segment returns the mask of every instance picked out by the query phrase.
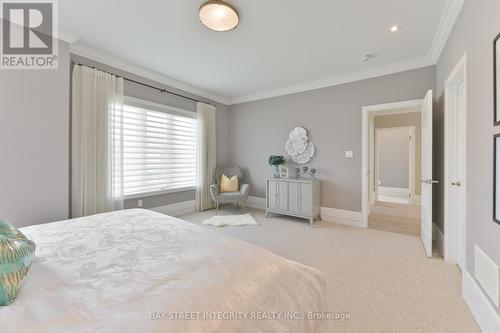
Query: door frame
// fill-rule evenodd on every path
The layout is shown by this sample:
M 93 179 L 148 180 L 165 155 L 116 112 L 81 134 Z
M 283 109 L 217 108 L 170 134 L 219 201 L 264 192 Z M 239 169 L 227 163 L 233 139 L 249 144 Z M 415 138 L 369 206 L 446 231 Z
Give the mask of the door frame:
M 373 156 L 372 151 L 374 148 L 374 121 L 375 115 L 385 115 L 406 113 L 404 109 L 413 109 L 407 112 L 421 112 L 423 99 L 417 99 L 390 103 L 364 106 L 362 108 L 362 168 L 361 172 L 362 186 L 362 227 L 368 228 L 368 216 L 370 212 L 370 209 L 374 202 L 374 198 L 373 191 L 371 191 L 370 178 L 373 178 Z
M 416 172 L 415 168 L 416 158 L 416 126 L 402 126 L 396 127 L 375 128 L 374 152 L 375 160 L 375 200 L 378 201 L 379 193 L 379 186 L 378 182 L 379 176 L 379 163 L 380 159 L 379 154 L 380 147 L 379 146 L 379 136 L 380 132 L 389 131 L 406 130 L 410 138 L 408 153 L 409 155 L 408 176 L 409 204 L 411 205 L 415 203 L 415 196 L 416 188 L 415 190 Z
M 465 205 L 463 218 L 464 224 L 462 229 L 464 233 L 463 235 L 458 235 L 459 229 L 451 217 L 451 200 L 452 196 L 450 182 L 450 170 L 453 166 L 449 158 L 450 150 L 450 143 L 453 139 L 451 138 L 450 129 L 458 111 L 455 101 L 458 96 L 458 88 L 460 83 L 463 82 L 465 91 L 465 107 L 463 120 L 464 122 L 463 127 L 466 145 L 463 158 L 459 162 L 463 168 L 464 172 L 464 179 L 460 179 L 465 195 L 464 201 L 467 202 L 467 130 L 468 126 L 467 121 L 468 92 L 467 71 L 467 53 L 465 53 L 455 67 L 445 82 L 444 87 L 445 102 L 444 111 L 444 189 L 444 244 L 443 248 L 445 261 L 451 263 L 458 264 L 459 260 L 458 255 L 458 247 L 462 242 L 464 258 L 461 258 L 465 268 L 466 259 L 465 252 L 465 243 L 467 220 L 467 205 Z

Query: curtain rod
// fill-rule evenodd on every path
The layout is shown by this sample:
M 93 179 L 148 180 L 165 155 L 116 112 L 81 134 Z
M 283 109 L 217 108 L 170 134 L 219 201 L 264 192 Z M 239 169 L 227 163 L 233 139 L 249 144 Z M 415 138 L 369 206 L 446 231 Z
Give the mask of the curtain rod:
M 148 84 L 135 80 L 119 75 L 112 73 L 111 72 L 99 69 L 94 66 L 91 66 L 83 64 L 77 61 L 69 61 L 75 65 L 79 65 L 99 70 L 106 73 L 119 77 L 123 78 L 124 80 L 135 84 L 140 85 L 156 90 L 160 91 L 161 93 L 165 93 L 190 100 L 194 102 L 202 102 L 210 105 L 215 106 L 214 104 L 199 100 L 194 98 L 170 91 L 166 89 L 156 87 L 152 85 Z

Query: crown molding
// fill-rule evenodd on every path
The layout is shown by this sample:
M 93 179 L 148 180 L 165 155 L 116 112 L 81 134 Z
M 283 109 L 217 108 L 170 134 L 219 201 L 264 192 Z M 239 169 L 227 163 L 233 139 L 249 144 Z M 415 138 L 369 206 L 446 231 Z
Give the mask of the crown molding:
M 60 27 L 59 28 L 57 39 L 58 37 L 58 39 L 68 43 L 71 44 L 72 44 L 79 40 L 81 36 L 78 34 L 66 28 Z
M 70 52 L 73 54 L 84 57 L 97 62 L 105 64 L 116 68 L 157 82 L 182 91 L 227 105 L 231 104 L 231 99 L 201 89 L 183 82 L 151 70 L 141 66 L 114 56 L 77 43 L 70 45 Z
M 60 39 L 72 44 L 70 49 L 72 53 L 146 78 L 226 105 L 232 105 L 286 95 L 319 89 L 328 87 L 382 76 L 425 67 L 436 65 L 450 35 L 463 6 L 465 0 L 447 0 L 441 16 L 439 24 L 433 39 L 429 53 L 425 56 L 374 68 L 349 73 L 319 80 L 301 83 L 259 93 L 230 98 L 209 92 L 138 65 L 77 43 L 79 36 L 64 29 L 60 31 Z
M 232 104 L 237 104 L 264 99 L 297 93 L 324 88 L 337 85 L 358 81 L 406 71 L 425 67 L 435 65 L 427 56 L 406 61 L 405 61 L 360 71 L 353 72 L 342 75 L 320 80 L 289 86 L 275 90 L 240 97 L 232 99 Z
M 307 91 L 373 78 L 424 67 L 436 65 L 450 35 L 454 25 L 462 9 L 465 0 L 447 0 L 444 8 L 428 55 L 423 57 L 379 67 L 350 73 L 321 80 L 303 83 L 289 86 L 274 90 L 239 97 L 232 99 L 232 104 L 237 104 L 275 97 Z
M 463 6 L 465 0 L 447 0 L 441 16 L 440 21 L 433 40 L 430 51 L 429 56 L 432 61 L 436 64 L 438 61 L 449 37 L 452 31 L 454 25 L 459 16 Z

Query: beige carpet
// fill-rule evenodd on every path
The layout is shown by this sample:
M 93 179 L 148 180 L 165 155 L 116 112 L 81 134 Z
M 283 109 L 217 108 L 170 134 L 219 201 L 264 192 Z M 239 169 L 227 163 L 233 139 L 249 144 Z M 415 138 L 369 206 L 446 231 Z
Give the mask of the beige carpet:
M 463 332 L 480 332 L 470 311 L 461 296 L 461 274 L 457 266 L 447 264 L 440 258 L 426 259 L 419 237 L 393 233 L 371 229 L 360 229 L 323 222 L 317 222 L 314 228 L 310 228 L 307 221 L 288 217 L 273 217 L 266 219 L 262 210 L 249 210 L 261 225 L 256 227 L 228 227 L 222 228 L 203 226 L 260 246 L 282 256 L 321 270 L 327 279 L 329 312 L 350 312 L 353 319 L 346 321 L 332 321 L 326 323 L 325 332 L 446 332 L 454 333 Z M 187 214 L 180 218 L 198 224 L 215 213 L 211 212 Z M 229 209 L 221 214 L 234 214 L 234 210 Z

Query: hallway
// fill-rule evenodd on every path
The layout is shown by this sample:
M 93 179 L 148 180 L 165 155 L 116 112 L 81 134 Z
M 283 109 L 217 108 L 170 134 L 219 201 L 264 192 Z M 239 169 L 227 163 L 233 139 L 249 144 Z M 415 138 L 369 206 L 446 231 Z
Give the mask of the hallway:
M 377 201 L 372 207 L 370 213 L 368 220 L 369 220 L 369 228 L 392 232 L 406 234 L 416 236 L 420 236 L 420 231 L 421 227 L 420 223 L 421 213 L 421 207 L 416 205 L 410 205 L 397 203 L 393 203 Z

